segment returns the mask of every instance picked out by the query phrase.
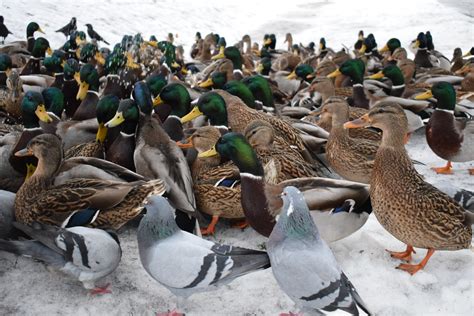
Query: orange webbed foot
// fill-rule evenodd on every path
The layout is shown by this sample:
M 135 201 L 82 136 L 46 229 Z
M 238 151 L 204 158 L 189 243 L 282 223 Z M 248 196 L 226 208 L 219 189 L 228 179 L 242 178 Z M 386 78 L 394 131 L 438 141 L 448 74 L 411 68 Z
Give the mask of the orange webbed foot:
M 448 161 L 447 165 L 443 167 L 434 167 L 430 169 L 434 170 L 437 174 L 453 174 L 451 162 Z
M 411 264 L 401 264 L 396 268 L 402 270 L 403 270 L 413 275 L 424 268 L 426 265 L 428 261 L 435 251 L 436 250 L 430 249 L 428 249 L 428 251 L 424 259 L 418 264 L 413 265 Z
M 173 311 L 169 311 L 161 313 L 157 313 L 156 316 L 185 316 L 185 314 L 183 313 L 181 313 L 175 310 L 171 310 Z
M 215 233 L 215 226 L 217 223 L 219 219 L 219 216 L 212 216 L 212 218 L 211 222 L 207 228 L 203 229 L 201 229 L 201 234 L 204 235 L 210 235 Z
M 244 229 L 250 225 L 248 224 L 247 220 L 243 220 L 243 221 L 238 222 L 233 225 L 232 226 L 232 227 L 237 228 Z
M 406 250 L 402 252 L 398 252 L 392 251 L 386 249 L 386 251 L 390 253 L 391 257 L 397 259 L 402 260 L 408 262 L 412 260 L 412 256 L 411 255 L 412 253 L 416 253 L 412 246 L 407 246 Z

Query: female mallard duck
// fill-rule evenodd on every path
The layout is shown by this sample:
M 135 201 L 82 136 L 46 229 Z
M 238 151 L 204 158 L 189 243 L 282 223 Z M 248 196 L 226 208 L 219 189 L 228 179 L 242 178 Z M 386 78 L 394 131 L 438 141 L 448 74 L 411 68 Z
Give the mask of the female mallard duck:
M 211 150 L 201 153 L 200 157 L 214 156 L 218 154 L 222 157 L 232 160 L 239 168 L 241 180 L 241 198 L 243 210 L 249 225 L 262 235 L 269 236 L 275 223 L 275 217 L 279 214 L 282 204 L 280 196 L 283 188 L 288 185 L 295 186 L 304 192 L 305 198 L 322 236 L 326 241 L 334 241 L 348 236 L 360 228 L 366 221 L 371 208 L 367 185 L 347 181 L 321 178 L 302 178 L 283 181 L 276 185 L 272 185 L 264 182 L 264 170 L 255 152 L 246 140 L 243 135 L 235 133 L 227 133 L 219 139 Z
M 104 158 L 105 150 L 105 144 L 106 140 L 110 142 L 109 144 L 113 143 L 114 139 L 108 137 L 108 128 L 104 125 L 113 118 L 119 106 L 120 99 L 113 95 L 109 95 L 103 97 L 97 104 L 96 113 L 96 117 L 98 124 L 98 128 L 95 141 L 79 144 L 68 149 L 64 154 L 65 158 L 78 157 L 89 157 Z
M 136 143 L 134 153 L 134 162 L 137 173 L 151 179 L 162 179 L 165 183 L 170 201 L 176 209 L 179 217 L 178 224 L 184 230 L 190 231 L 194 230 L 195 222 L 194 218 L 190 218 L 187 214 L 197 215 L 194 195 L 192 188 L 192 180 L 191 173 L 185 158 L 182 152 L 176 144 L 168 135 L 161 126 L 161 122 L 152 116 L 152 111 L 153 103 L 149 89 L 147 85 L 144 81 L 140 81 L 134 84 L 133 94 L 133 98 L 138 105 L 141 113 L 136 133 Z M 119 125 L 124 122 L 123 116 L 123 112 L 117 112 L 112 120 L 106 123 L 109 128 Z
M 357 107 L 369 109 L 369 101 L 366 97 L 364 91 L 363 82 L 363 78 L 365 70 L 365 66 L 363 61 L 359 59 L 352 59 L 345 62 L 336 70 L 328 75 L 326 76 L 329 78 L 337 77 L 338 75 L 342 74 L 350 77 L 352 81 L 353 85 L 353 92 L 352 99 L 350 105 Z
M 471 225 L 474 219 L 451 198 L 423 180 L 414 167 L 404 147 L 408 124 L 403 111 L 399 105 L 391 103 L 391 105 L 377 106 L 371 109 L 367 114 L 356 120 L 345 124 L 345 128 L 354 128 L 370 126 L 378 128 L 383 131 L 382 141 L 376 155 L 370 183 L 370 194 L 375 215 L 384 228 L 395 237 L 408 245 L 405 252 L 391 252 L 392 257 L 407 261 L 411 261 L 411 254 L 415 247 L 429 249 L 426 257 L 418 264 L 400 264 L 398 268 L 414 274 L 425 266 L 435 250 L 458 250 L 470 247 L 472 236 Z
M 89 179 L 77 179 L 68 181 L 61 185 L 53 185 L 53 179 L 62 161 L 62 153 L 61 142 L 56 136 L 49 134 L 43 134 L 32 139 L 24 149 L 15 153 L 16 156 L 36 156 L 38 160 L 38 165 L 32 176 L 28 178 L 18 191 L 15 200 L 15 212 L 16 220 L 22 223 L 30 224 L 36 221 L 43 223 L 61 226 L 80 226 L 89 225 L 95 227 L 100 227 L 118 229 L 140 213 L 145 199 L 151 195 L 162 195 L 165 191 L 165 184 L 160 180 L 152 180 L 148 182 L 141 181 L 128 183 Z
M 474 160 L 474 121 L 472 118 L 461 120 L 456 119 L 454 115 L 454 111 L 456 103 L 456 93 L 452 85 L 447 82 L 434 83 L 430 91 L 416 97 L 418 99 L 427 99 L 433 97 L 437 100 L 434 113 L 431 116 L 426 129 L 426 137 L 428 144 L 435 154 L 448 161 L 446 167 L 433 168 L 437 173 L 446 174 L 452 174 L 452 169 L 451 162 L 465 162 Z M 469 169 L 470 174 L 474 176 L 474 169 Z
M 215 89 L 221 89 L 230 93 L 231 94 L 241 98 L 244 103 L 251 108 L 256 109 L 255 100 L 254 96 L 249 88 L 244 84 L 240 81 L 236 80 L 227 81 L 225 72 L 213 72 L 209 78 L 205 81 L 200 83 L 199 87 L 203 88 L 207 88 L 211 87 Z
M 348 132 L 342 125 L 349 120 L 349 106 L 344 101 L 340 102 L 329 102 L 325 104 L 321 110 L 322 116 L 328 116 L 332 118 L 332 126 L 326 146 L 326 157 L 332 169 L 345 179 L 363 183 L 369 183 L 375 155 L 378 148 L 378 142 L 367 140 L 369 139 L 354 138 L 350 137 Z
M 328 111 L 323 112 L 322 110 L 326 104 L 335 102 L 340 103 L 338 102 L 347 103 L 344 99 L 340 97 L 329 97 L 323 104 L 320 110 L 311 112 L 309 114 L 304 120 L 310 121 L 319 126 L 325 130 L 330 133 L 332 128 L 332 116 Z M 349 131 L 349 136 L 353 138 L 359 138 L 366 139 L 374 141 L 379 141 L 381 138 L 381 134 L 374 130 L 368 129 L 356 130 L 358 129 Z M 355 119 L 367 113 L 368 110 L 349 106 L 349 120 Z
M 212 220 L 208 227 L 201 230 L 202 235 L 214 234 L 216 225 L 219 218 L 234 219 L 241 219 L 245 218 L 242 208 L 241 201 L 240 178 L 238 175 L 238 170 L 234 171 L 235 166 L 231 166 L 223 167 L 219 166 L 220 162 L 220 157 L 215 156 L 211 157 L 197 157 L 192 165 L 192 171 L 194 184 L 193 186 L 196 199 L 197 210 L 212 216 Z M 182 148 L 195 148 L 200 153 L 210 150 L 217 141 L 221 135 L 219 129 L 211 126 L 205 126 L 197 129 L 188 139 L 186 143 L 179 142 L 178 146 Z M 229 172 L 236 173 L 235 179 L 230 179 Z M 238 227 L 244 228 L 246 223 L 238 225 Z
M 316 77 L 312 82 L 310 86 L 309 91 L 313 93 L 318 92 L 321 96 L 321 104 L 323 104 L 331 97 L 335 96 L 344 97 L 351 97 L 353 92 L 351 87 L 346 87 L 336 88 L 332 80 L 326 77 Z
M 301 137 L 296 129 L 286 122 L 276 117 L 266 115 L 248 107 L 238 98 L 222 90 L 216 90 L 202 95 L 193 110 L 181 119 L 182 123 L 188 122 L 201 115 L 205 115 L 209 118 L 211 125 L 223 126 L 227 126 L 233 131 L 243 133 L 246 127 L 252 120 L 259 119 L 269 122 L 273 127 L 277 136 L 281 137 L 289 146 L 293 145 L 305 158 L 308 162 L 313 162 L 310 154 L 306 148 Z
M 265 165 L 273 159 L 278 170 L 278 174 L 277 181 L 279 182 L 290 179 L 306 177 L 314 177 L 323 175 L 322 166 L 308 163 L 304 159 L 299 152 L 285 146 L 281 146 L 285 142 L 282 140 L 278 140 L 274 130 L 271 124 L 262 120 L 254 120 L 249 123 L 244 131 L 244 135 L 255 151 L 260 161 Z
M 21 100 L 23 96 L 22 89 L 22 82 L 20 76 L 16 70 L 11 70 L 6 80 L 6 87 L 0 87 L 0 109 L 4 109 L 9 115 L 15 118 L 20 118 L 22 113 L 21 108 Z

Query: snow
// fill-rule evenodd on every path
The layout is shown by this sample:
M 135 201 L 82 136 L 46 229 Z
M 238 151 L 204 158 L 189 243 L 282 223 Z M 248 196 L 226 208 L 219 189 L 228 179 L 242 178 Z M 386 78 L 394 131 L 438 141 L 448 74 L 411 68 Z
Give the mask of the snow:
M 228 43 L 236 42 L 245 33 L 251 34 L 253 40 L 260 42 L 264 34 L 274 32 L 278 39 L 278 47 L 284 48 L 283 35 L 292 31 L 295 43 L 315 41 L 324 36 L 329 47 L 339 49 L 342 43 L 351 47 L 360 29 L 374 33 L 380 48 L 390 37 L 397 36 L 405 47 L 421 31 L 431 30 L 438 50 L 450 58 L 453 48 L 460 46 L 465 52 L 472 45 L 473 33 L 472 2 L 463 2 L 467 15 L 461 12 L 463 7 L 453 1 L 390 1 L 390 7 L 383 6 L 380 1 L 365 0 L 320 2 L 308 0 L 278 1 L 237 1 L 223 5 L 223 1 L 209 0 L 204 3 L 188 0 L 176 2 L 171 0 L 143 1 L 107 0 L 103 1 L 3 0 L 1 4 L 1 11 L 7 25 L 14 34 L 8 40 L 23 39 L 27 22 L 35 20 L 45 31 L 53 49 L 64 43 L 64 36 L 53 31 L 67 23 L 72 16 L 77 16 L 79 29 L 85 30 L 84 23 L 92 23 L 97 32 L 111 43 L 119 41 L 122 35 L 142 32 L 145 38 L 152 34 L 163 39 L 169 31 L 178 34 L 177 42 L 189 49 L 197 30 L 204 35 L 211 31 L 226 37 Z M 395 269 L 399 262 L 391 258 L 384 249 L 403 251 L 405 246 L 385 231 L 372 214 L 363 228 L 350 237 L 330 245 L 343 269 L 371 310 L 377 315 L 472 315 L 474 308 L 474 283 L 473 254 L 471 250 L 436 252 L 425 269 L 414 276 Z M 118 269 L 104 280 L 103 284 L 110 282 L 113 293 L 97 297 L 89 296 L 80 283 L 48 270 L 43 265 L 28 258 L 19 258 L 7 253 L 0 252 L 0 314 L 6 315 L 149 315 L 175 308 L 177 300 L 170 292 L 150 278 L 140 264 L 134 227 L 120 233 L 123 257 Z M 264 270 L 242 277 L 216 291 L 192 295 L 186 302 L 186 315 L 273 315 L 295 309 L 293 303 L 279 288 L 270 270 Z M 442 165 L 446 163 L 432 153 L 425 141 L 423 130 L 412 136 L 407 148 L 412 158 L 427 164 L 416 166 L 428 182 L 444 182 L 468 189 L 474 189 L 474 177 L 469 176 L 467 169 L 474 167 L 474 163 L 454 163 L 455 174 L 448 176 L 436 175 L 429 167 Z M 249 228 L 242 231 L 231 228 L 225 223 L 218 223 L 216 235 L 208 238 L 219 242 L 260 249 L 266 239 Z M 418 249 L 413 261 L 418 262 L 425 256 L 426 250 Z

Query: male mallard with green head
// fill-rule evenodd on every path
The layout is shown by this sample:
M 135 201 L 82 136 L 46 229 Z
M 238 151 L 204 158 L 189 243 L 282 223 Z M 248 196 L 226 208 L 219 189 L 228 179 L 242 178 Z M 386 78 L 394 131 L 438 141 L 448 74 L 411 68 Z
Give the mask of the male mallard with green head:
M 438 82 L 433 85 L 430 90 L 423 94 L 416 97 L 416 99 L 426 99 L 434 97 L 437 101 L 435 107 L 435 111 L 431 116 L 426 128 L 426 137 L 428 144 L 435 154 L 448 161 L 446 167 L 433 168 L 437 173 L 446 174 L 452 174 L 452 167 L 451 162 L 465 162 L 474 160 L 474 121 L 472 118 L 464 119 L 458 119 L 454 116 L 454 112 L 456 103 L 456 92 L 453 86 L 447 82 Z M 469 174 L 474 175 L 474 169 L 469 169 Z

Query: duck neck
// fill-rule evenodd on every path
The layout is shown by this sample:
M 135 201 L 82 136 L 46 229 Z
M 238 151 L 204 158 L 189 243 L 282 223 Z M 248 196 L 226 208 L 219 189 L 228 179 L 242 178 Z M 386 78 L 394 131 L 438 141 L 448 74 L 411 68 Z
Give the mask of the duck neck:
M 45 156 L 38 159 L 38 163 L 35 171 L 33 175 L 27 180 L 35 183 L 40 184 L 45 187 L 53 185 L 53 181 L 54 177 L 60 166 L 62 161 L 62 156 L 61 149 L 52 148 L 48 150 L 47 154 Z
M 364 90 L 362 83 L 355 83 L 353 86 L 353 96 L 354 106 L 368 109 L 369 107 L 369 101 L 366 96 Z
M 386 128 L 383 129 L 382 138 L 380 147 L 390 147 L 404 151 L 405 149 L 404 145 L 405 141 L 406 131 L 399 125 L 397 121 L 388 122 Z

